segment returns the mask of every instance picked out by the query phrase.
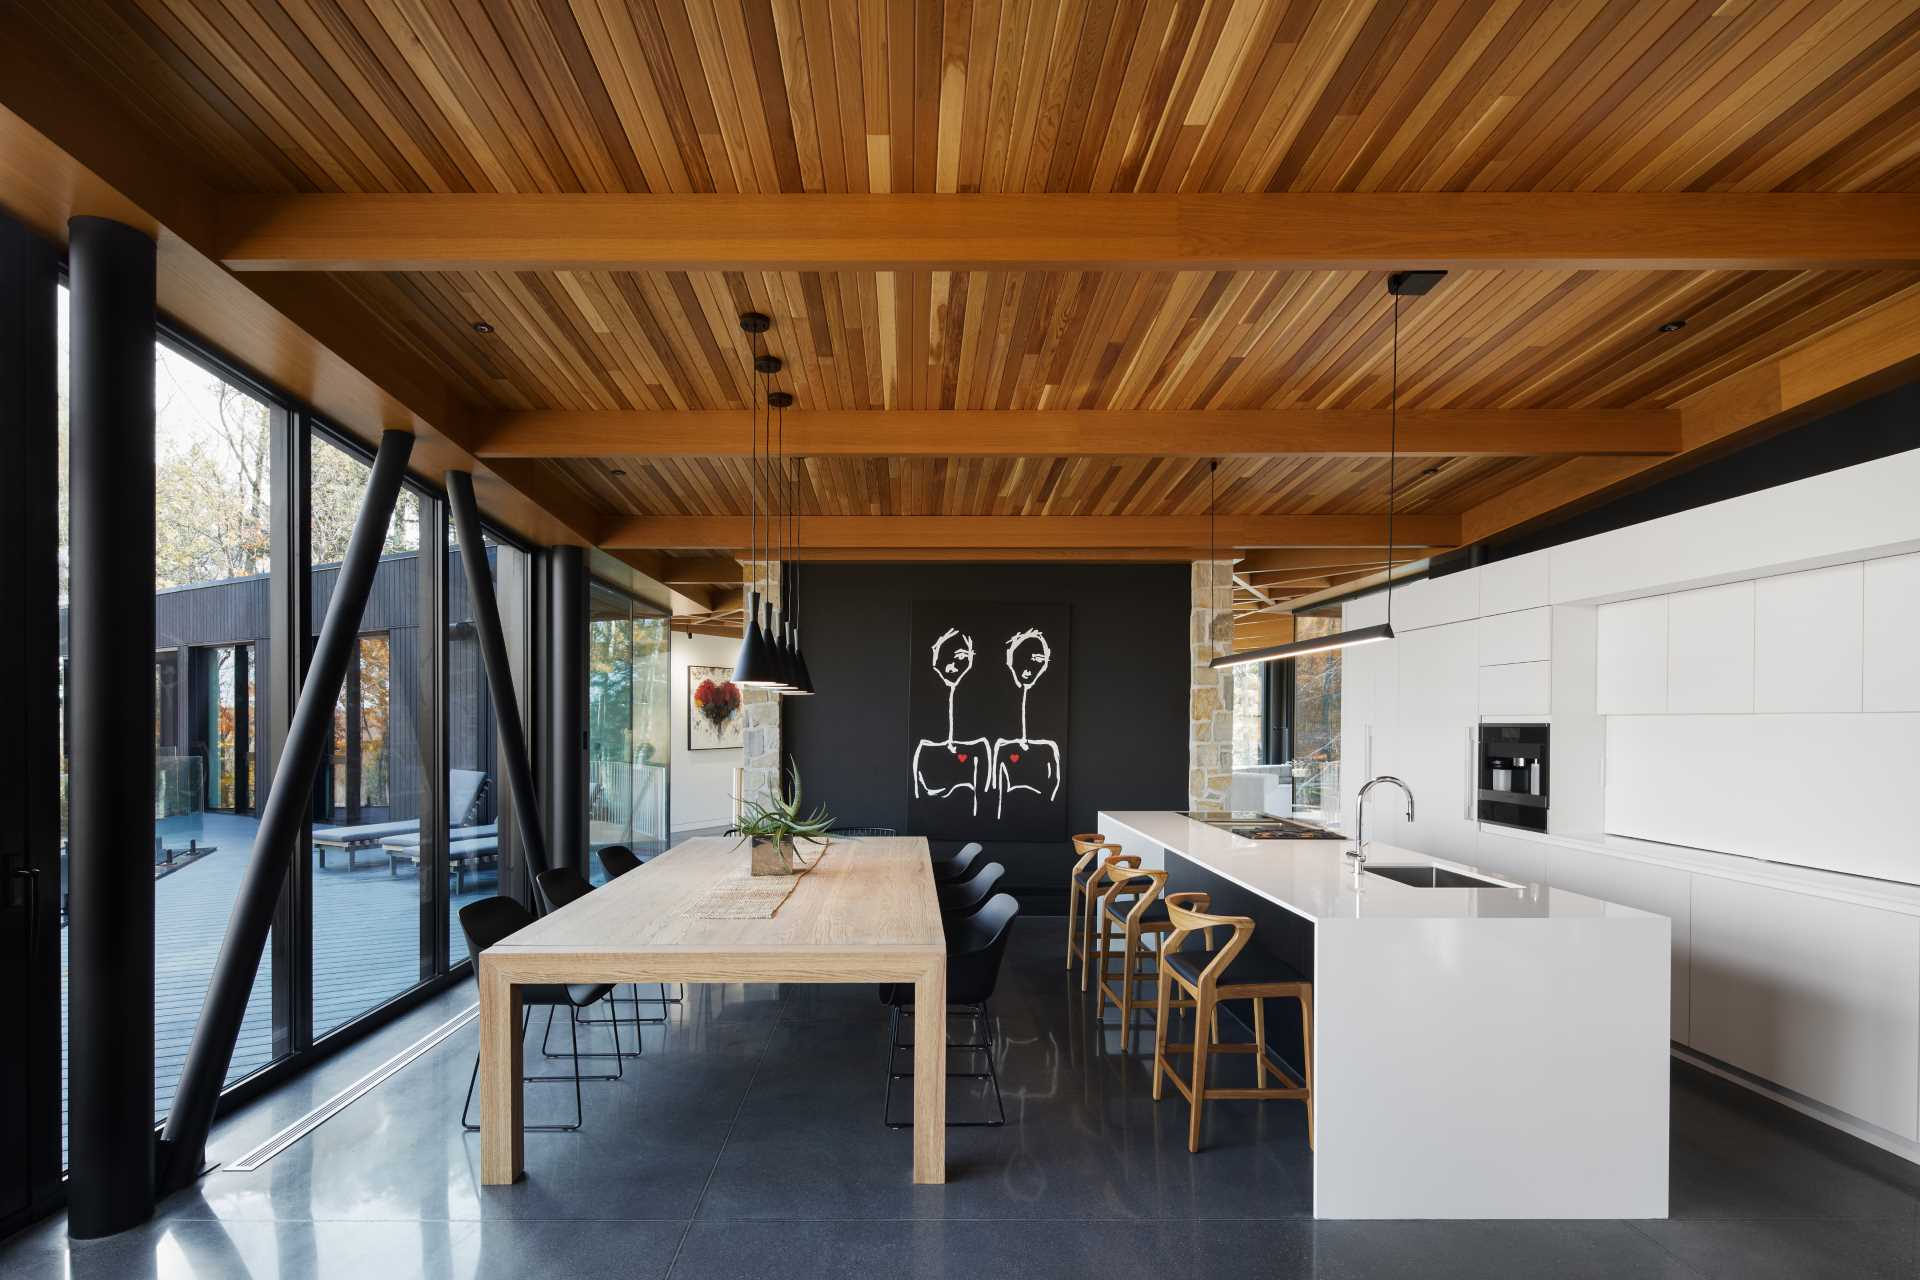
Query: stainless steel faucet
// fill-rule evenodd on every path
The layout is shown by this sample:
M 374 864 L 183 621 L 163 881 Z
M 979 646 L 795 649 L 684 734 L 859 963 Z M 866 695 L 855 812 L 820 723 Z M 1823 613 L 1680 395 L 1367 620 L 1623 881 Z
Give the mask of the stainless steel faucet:
M 1401 789 L 1406 797 L 1406 821 L 1413 822 L 1415 815 L 1414 798 L 1410 788 L 1402 779 L 1389 775 L 1381 775 L 1373 778 L 1363 785 L 1358 795 L 1356 823 L 1356 845 L 1354 849 L 1348 850 L 1346 856 L 1356 861 L 1356 869 L 1364 867 L 1366 859 L 1365 820 L 1367 798 L 1373 788 L 1383 783 L 1389 783 Z

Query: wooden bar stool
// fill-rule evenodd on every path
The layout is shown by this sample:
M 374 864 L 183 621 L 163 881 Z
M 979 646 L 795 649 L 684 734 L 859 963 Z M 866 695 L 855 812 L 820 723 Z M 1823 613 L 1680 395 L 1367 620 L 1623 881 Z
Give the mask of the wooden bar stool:
M 1121 853 L 1118 845 L 1108 844 L 1096 847 L 1095 853 L 1100 855 L 1082 889 L 1079 930 L 1081 963 L 1080 986 L 1083 992 L 1088 991 L 1099 941 L 1096 931 L 1101 906 L 1112 882 L 1125 877 L 1125 873 L 1139 870 L 1140 856 Z
M 1085 947 L 1077 931 L 1082 915 L 1081 902 L 1086 883 L 1094 873 L 1094 865 L 1102 848 L 1118 849 L 1107 844 L 1101 833 L 1082 833 L 1071 837 L 1076 857 L 1070 873 L 1067 919 L 1067 945 L 1066 968 L 1071 973 L 1076 958 L 1084 959 Z
M 1130 1052 L 1136 989 L 1141 981 L 1156 981 L 1160 952 L 1158 943 L 1175 929 L 1162 898 L 1166 881 L 1165 870 L 1139 869 L 1121 872 L 1117 869 L 1108 873 L 1110 884 L 1103 896 L 1096 964 L 1098 992 L 1095 1017 L 1101 1017 L 1109 999 L 1120 1009 L 1124 1051 Z M 1116 940 L 1120 967 L 1118 990 L 1110 983 Z M 1210 903 L 1205 893 L 1186 894 L 1196 909 L 1204 910 Z M 1168 1008 L 1195 1008 L 1195 1001 L 1173 998 Z M 1141 966 L 1141 960 L 1154 960 L 1156 968 L 1150 971 Z M 1212 933 L 1203 930 L 1203 939 L 1210 950 Z M 1148 939 L 1156 939 L 1156 945 L 1148 946 Z
M 1161 1100 L 1163 1079 L 1170 1078 L 1190 1104 L 1189 1151 L 1199 1152 L 1204 1103 L 1207 1099 L 1298 1099 L 1306 1104 L 1309 1147 L 1313 1145 L 1311 982 L 1283 962 L 1245 951 L 1255 928 L 1250 918 L 1208 914 L 1196 908 L 1197 893 L 1177 893 L 1163 899 L 1175 930 L 1165 939 L 1159 972 L 1153 1099 Z M 1298 1078 L 1265 1047 L 1265 999 L 1290 998 L 1299 1001 L 1302 1021 L 1304 1078 Z M 1210 1053 L 1254 1053 L 1257 1088 L 1208 1088 L 1205 1078 Z M 1220 1001 L 1252 1000 L 1254 1040 L 1253 1044 L 1221 1044 L 1214 1020 Z M 1195 1000 L 1195 1038 L 1192 1044 L 1168 1044 L 1168 1022 L 1175 982 Z M 1180 950 L 1193 932 L 1218 927 L 1229 928 L 1233 934 L 1219 951 L 1194 953 Z M 1168 1054 L 1191 1053 L 1193 1064 L 1190 1084 L 1169 1066 Z M 1279 1087 L 1266 1084 L 1270 1073 L 1284 1082 Z

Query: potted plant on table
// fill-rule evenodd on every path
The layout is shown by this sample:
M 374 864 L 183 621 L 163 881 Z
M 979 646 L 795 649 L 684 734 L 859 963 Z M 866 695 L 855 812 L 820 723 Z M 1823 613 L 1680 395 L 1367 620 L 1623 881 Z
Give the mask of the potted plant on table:
M 802 788 L 797 766 L 790 769 L 791 798 L 772 797 L 769 802 L 743 800 L 735 832 L 751 843 L 751 874 L 756 875 L 792 875 L 795 871 L 795 841 L 801 839 L 813 840 L 823 851 L 835 819 L 820 806 L 803 818 L 800 811 Z

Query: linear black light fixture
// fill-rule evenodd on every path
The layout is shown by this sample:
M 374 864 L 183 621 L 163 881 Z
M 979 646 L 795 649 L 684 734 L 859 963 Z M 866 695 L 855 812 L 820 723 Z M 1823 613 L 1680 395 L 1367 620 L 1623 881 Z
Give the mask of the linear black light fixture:
M 1211 668 L 1230 668 L 1283 660 L 1393 639 L 1391 608 L 1395 548 L 1393 526 L 1397 479 L 1398 312 L 1401 298 L 1425 296 L 1447 273 L 1436 270 L 1416 270 L 1393 273 L 1388 278 L 1387 289 L 1392 301 L 1389 493 L 1388 512 L 1387 619 L 1384 623 L 1213 658 L 1210 663 Z

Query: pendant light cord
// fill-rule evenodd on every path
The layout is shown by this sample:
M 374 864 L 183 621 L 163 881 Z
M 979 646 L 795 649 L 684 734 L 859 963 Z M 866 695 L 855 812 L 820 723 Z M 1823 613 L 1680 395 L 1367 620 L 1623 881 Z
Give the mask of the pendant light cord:
M 757 554 L 758 548 L 758 464 L 759 412 L 758 391 L 756 383 L 759 340 L 758 334 L 750 338 L 749 387 L 750 413 L 750 452 L 749 483 L 751 511 L 749 559 L 750 571 L 748 629 L 757 621 L 757 603 L 753 598 L 758 596 L 759 578 Z
M 1398 381 L 1397 374 L 1399 293 L 1394 290 L 1391 294 L 1392 331 L 1391 350 L 1389 497 L 1387 524 L 1389 539 L 1387 574 L 1386 623 L 1391 626 L 1391 602 L 1394 568 L 1394 522 L 1397 482 L 1397 399 Z

